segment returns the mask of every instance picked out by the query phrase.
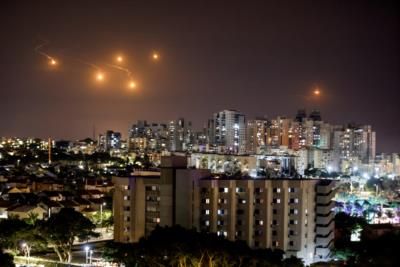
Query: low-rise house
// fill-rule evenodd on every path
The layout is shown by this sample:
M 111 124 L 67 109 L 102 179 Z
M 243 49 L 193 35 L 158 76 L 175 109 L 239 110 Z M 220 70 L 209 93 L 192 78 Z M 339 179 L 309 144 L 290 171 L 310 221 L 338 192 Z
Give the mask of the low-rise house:
M 45 218 L 47 214 L 46 210 L 39 206 L 35 205 L 16 205 L 18 206 L 13 206 L 9 208 L 8 209 L 8 217 L 16 217 L 20 219 L 26 219 L 32 216 L 33 215 L 37 216 L 37 219 L 41 220 Z
M 45 198 L 41 200 L 38 205 L 47 211 L 47 217 L 49 217 L 53 214 L 58 213 L 63 207 L 59 202 L 50 200 Z
M 12 206 L 13 206 L 12 202 L 4 200 L 0 200 L 0 219 L 7 219 L 8 217 L 8 209 Z

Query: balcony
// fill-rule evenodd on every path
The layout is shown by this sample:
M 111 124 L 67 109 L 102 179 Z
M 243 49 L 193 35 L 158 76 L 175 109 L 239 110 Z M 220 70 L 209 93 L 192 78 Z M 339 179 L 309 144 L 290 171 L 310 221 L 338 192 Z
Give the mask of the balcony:
M 333 201 L 330 201 L 329 203 L 325 205 L 321 204 L 317 204 L 316 213 L 319 214 L 327 214 L 334 208 L 335 204 Z

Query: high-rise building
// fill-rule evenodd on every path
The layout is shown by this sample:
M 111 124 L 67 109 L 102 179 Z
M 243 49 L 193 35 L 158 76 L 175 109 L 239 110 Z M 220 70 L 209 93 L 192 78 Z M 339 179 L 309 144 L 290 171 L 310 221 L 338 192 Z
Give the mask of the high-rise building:
M 139 171 L 135 172 L 129 177 L 113 177 L 113 182 L 115 186 L 115 190 L 113 198 L 114 222 L 114 239 L 118 242 L 137 242 L 140 238 L 149 234 L 157 225 L 166 226 L 170 226 L 178 224 L 187 228 L 198 227 L 200 212 L 196 207 L 198 207 L 198 181 L 202 178 L 210 176 L 209 170 L 205 170 L 187 169 L 187 157 L 170 156 L 172 157 L 162 157 L 160 172 L 156 171 Z
M 334 224 L 333 204 L 332 199 L 335 193 L 333 189 L 334 183 L 330 180 L 308 179 L 267 179 L 263 178 L 227 179 L 211 176 L 209 170 L 190 169 L 186 168 L 186 157 L 162 157 L 161 172 L 136 172 L 130 177 L 113 177 L 115 188 L 113 201 L 115 226 L 114 227 L 114 237 L 117 242 L 135 242 L 152 231 L 156 225 L 169 226 L 178 224 L 186 228 L 206 231 L 216 233 L 230 240 L 243 240 L 250 246 L 256 248 L 275 248 L 284 250 L 287 256 L 293 255 L 303 258 L 307 264 L 316 261 L 321 261 L 329 259 L 330 249 L 332 245 Z
M 274 248 L 283 250 L 288 256 L 292 255 L 303 258 L 307 264 L 311 262 L 327 260 L 332 246 L 334 225 L 333 220 L 334 216 L 332 210 L 334 206 L 332 199 L 334 197 L 333 182 L 329 180 L 307 179 L 218 179 L 200 179 L 200 203 L 201 217 L 200 230 L 216 233 L 230 240 L 244 240 L 250 247 L 261 248 Z
M 211 126 L 213 127 L 213 134 L 214 138 L 213 143 L 222 149 L 222 152 L 229 153 L 238 154 L 242 154 L 246 152 L 246 122 L 245 115 L 235 110 L 224 110 L 214 114 Z
M 113 130 L 108 130 L 106 133 L 106 150 L 114 149 L 118 149 L 121 148 L 121 133 L 112 131 Z
M 332 143 L 332 147 L 335 157 L 337 161 L 337 166 L 338 170 L 344 171 L 352 166 L 354 161 L 358 161 L 359 160 L 363 163 L 369 163 L 375 158 L 376 150 L 376 134 L 372 129 L 370 125 L 359 126 L 353 125 L 349 125 L 345 126 L 338 126 L 334 127 L 333 132 Z
M 143 121 L 139 120 L 136 124 L 133 125 L 129 133 L 129 150 L 134 151 L 141 151 L 145 150 L 156 151 L 160 151 L 168 149 L 168 130 L 166 124 L 156 123 L 147 123 L 147 121 Z
M 179 118 L 178 120 L 174 121 L 170 121 L 168 128 L 169 150 L 172 151 L 184 151 L 191 150 L 191 149 L 193 145 L 193 138 L 192 125 L 190 121 L 187 121 L 183 118 Z
M 268 142 L 268 120 L 266 119 L 259 118 L 254 120 L 250 120 L 247 122 L 246 147 L 247 153 L 254 154 L 260 154 L 266 151 L 267 146 Z
M 120 149 L 121 147 L 121 133 L 112 131 L 113 130 L 109 130 L 104 134 L 100 134 L 99 137 L 98 142 L 98 146 L 101 151 L 108 151 L 112 149 Z

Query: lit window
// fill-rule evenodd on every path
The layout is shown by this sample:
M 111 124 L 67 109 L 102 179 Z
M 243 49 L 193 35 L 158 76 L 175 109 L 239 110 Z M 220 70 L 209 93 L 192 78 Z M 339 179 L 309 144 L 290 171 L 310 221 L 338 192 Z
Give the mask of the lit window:
M 275 193 L 280 193 L 281 191 L 281 189 L 279 188 L 274 188 L 273 191 Z
M 225 187 L 226 188 L 219 188 L 219 192 L 222 193 L 228 193 L 229 192 L 229 188 Z
M 217 213 L 218 215 L 222 215 L 226 214 L 226 210 L 222 209 L 218 209 Z
M 206 215 L 209 215 L 210 214 L 210 210 L 208 209 L 206 209 L 205 212 Z

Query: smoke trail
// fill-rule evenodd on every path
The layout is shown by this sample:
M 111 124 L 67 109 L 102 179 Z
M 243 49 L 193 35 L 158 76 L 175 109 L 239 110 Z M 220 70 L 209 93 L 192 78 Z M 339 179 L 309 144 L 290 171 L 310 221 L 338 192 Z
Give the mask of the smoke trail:
M 106 66 L 116 69 L 117 69 L 126 73 L 129 79 L 130 78 L 131 80 L 132 76 L 132 72 L 129 69 L 121 67 L 121 66 L 110 64 L 106 64 Z
M 41 49 L 49 44 L 50 42 L 46 40 L 43 40 L 43 42 L 37 46 L 35 47 L 34 51 L 39 54 L 45 57 L 49 60 L 54 60 L 54 58 L 48 54 L 42 51 Z
M 82 60 L 78 58 L 75 58 L 75 60 L 81 63 L 91 67 L 99 71 L 101 70 L 101 67 L 98 66 L 92 63 L 85 61 Z

